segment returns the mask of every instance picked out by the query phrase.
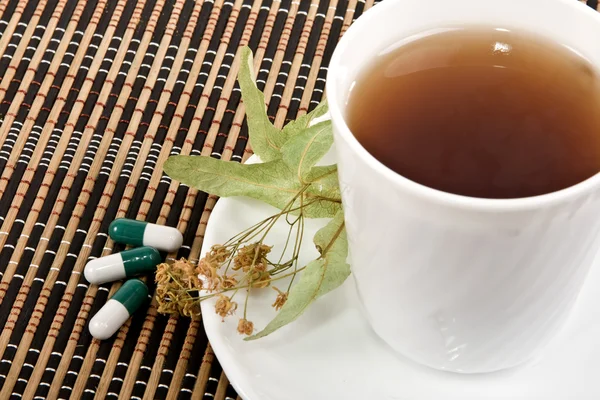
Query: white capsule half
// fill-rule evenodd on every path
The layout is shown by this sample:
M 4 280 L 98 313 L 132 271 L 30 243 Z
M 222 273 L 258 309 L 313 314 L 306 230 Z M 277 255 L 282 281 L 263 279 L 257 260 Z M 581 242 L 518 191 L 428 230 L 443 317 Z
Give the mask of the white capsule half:
M 102 340 L 108 339 L 117 332 L 124 323 L 128 320 L 130 316 L 129 312 L 125 306 L 119 302 L 111 298 L 98 312 L 90 321 L 89 326 L 89 330 L 92 336 L 97 339 Z
M 108 339 L 117 332 L 120 328 L 137 309 L 148 300 L 148 289 L 143 281 L 136 279 L 130 279 L 124 283 L 121 287 L 94 316 L 90 321 L 88 329 L 94 338 L 102 340 Z
M 177 251 L 182 245 L 183 241 L 183 237 L 180 231 L 175 228 L 171 227 L 154 224 L 147 224 L 144 231 L 143 242 L 144 246 L 153 247 L 164 251 L 171 252 Z
M 119 253 L 115 253 L 110 255 L 92 260 L 87 263 L 84 269 L 84 276 L 87 281 L 94 284 L 99 284 L 124 279 L 126 276 L 125 268 L 123 260 Z

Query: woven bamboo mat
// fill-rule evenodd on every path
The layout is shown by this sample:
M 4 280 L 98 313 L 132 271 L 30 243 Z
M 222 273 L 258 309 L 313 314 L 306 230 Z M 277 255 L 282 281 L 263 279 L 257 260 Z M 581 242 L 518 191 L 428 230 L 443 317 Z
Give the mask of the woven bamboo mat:
M 134 316 L 113 340 L 100 342 L 91 338 L 85 324 L 119 285 L 90 286 L 80 275 L 87 260 L 124 249 L 106 237 L 109 223 L 117 217 L 135 218 L 176 227 L 185 233 L 184 247 L 175 256 L 198 260 L 205 228 L 216 198 L 173 182 L 162 174 L 162 164 L 170 154 L 194 154 L 243 161 L 250 155 L 239 90 L 235 80 L 238 67 L 237 48 L 248 44 L 254 51 L 259 84 L 269 100 L 268 112 L 278 126 L 313 107 L 322 97 L 327 66 L 335 44 L 353 20 L 373 4 L 375 0 L 305 0 L 299 1 L 255 0 L 0 0 L 0 256 L 0 384 L 0 398 L 155 398 L 234 399 L 238 398 L 215 358 L 199 321 L 158 316 L 154 302 Z M 597 9 L 597 0 L 587 3 Z
M 157 315 L 155 303 L 135 315 L 113 340 L 101 342 L 90 337 L 86 323 L 120 285 L 90 286 L 80 275 L 87 260 L 124 249 L 107 238 L 108 224 L 117 217 L 135 218 L 176 227 L 185 233 L 184 247 L 171 257 L 199 258 L 205 227 L 216 198 L 171 181 L 161 170 L 165 159 L 172 154 L 193 154 L 242 161 L 250 155 L 236 75 L 238 68 L 237 49 L 248 44 L 254 51 L 259 84 L 269 100 L 269 113 L 278 126 L 313 107 L 322 97 L 328 62 L 336 43 L 351 22 L 375 2 L 352 0 L 309 1 L 231 0 L 0 0 L 0 197 L 0 327 L 0 398 L 194 398 L 237 399 L 213 354 L 200 321 Z

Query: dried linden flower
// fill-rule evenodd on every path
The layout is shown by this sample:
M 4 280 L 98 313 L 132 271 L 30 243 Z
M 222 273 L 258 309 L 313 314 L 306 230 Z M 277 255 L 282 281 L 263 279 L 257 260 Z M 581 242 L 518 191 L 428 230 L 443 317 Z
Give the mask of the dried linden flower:
M 197 274 L 196 269 L 190 262 L 183 258 L 182 259 L 175 261 L 171 267 L 175 270 L 181 270 L 181 275 L 185 284 L 188 289 L 193 289 L 197 290 L 202 288 L 202 283 L 199 279 Z
M 217 301 L 215 305 L 215 312 L 222 317 L 223 321 L 225 317 L 234 313 L 237 307 L 237 303 L 233 302 L 230 297 L 220 294 Z
M 266 255 L 270 252 L 272 247 L 263 244 L 255 243 L 243 247 L 238 250 L 237 254 L 234 258 L 234 264 L 233 269 L 236 270 L 242 269 L 247 272 L 254 266 L 261 264 L 267 265 Z
M 231 253 L 225 246 L 219 245 L 213 245 L 209 253 L 208 252 L 206 258 L 219 264 L 223 263 L 230 257 Z
M 252 322 L 243 318 L 239 320 L 239 321 L 237 329 L 240 334 L 243 334 L 248 336 L 252 334 L 254 328 Z
M 272 305 L 278 312 L 283 306 L 287 300 L 288 294 L 281 291 L 278 288 L 274 287 L 272 288 L 278 292 L 278 294 L 275 301 Z
M 181 309 L 181 314 L 188 317 L 194 317 L 199 316 L 201 312 L 200 311 L 199 302 L 189 297 L 189 300 L 183 302 Z
M 199 275 L 203 276 L 206 284 L 204 288 L 211 291 L 215 290 L 217 288 L 219 279 L 217 270 L 218 266 L 213 262 L 208 259 L 208 257 L 204 257 L 206 258 L 201 259 L 195 272 Z
M 254 288 L 264 288 L 269 286 L 271 281 L 271 277 L 269 273 L 270 272 L 263 271 L 265 272 L 259 272 L 257 271 L 252 274 L 251 286 Z
M 228 289 L 236 287 L 238 285 L 238 281 L 234 276 L 228 275 L 223 275 L 220 279 L 220 288 L 223 289 Z

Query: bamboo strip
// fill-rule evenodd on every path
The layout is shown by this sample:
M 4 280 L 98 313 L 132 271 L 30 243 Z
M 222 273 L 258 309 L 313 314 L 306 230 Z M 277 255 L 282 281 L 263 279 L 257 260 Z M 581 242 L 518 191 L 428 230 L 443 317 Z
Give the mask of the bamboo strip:
M 340 38 L 344 34 L 351 24 L 353 20 L 354 16 L 354 12 L 357 5 L 357 0 L 351 0 L 348 5 L 348 7 L 345 14 L 341 31 L 340 36 Z
M 164 2 L 159 0 L 156 4 L 148 23 L 131 68 L 127 75 L 126 81 L 108 123 L 105 134 L 100 145 L 101 149 L 108 146 L 108 142 L 114 133 L 127 101 L 130 97 L 131 91 L 139 70 L 140 65 L 152 36 L 162 9 Z M 91 249 L 91 244 L 95 238 L 102 218 L 94 218 L 93 222 L 89 229 L 77 263 L 67 286 L 61 305 L 66 303 L 65 308 L 70 304 L 72 294 L 77 286 L 83 265 Z M 89 182 L 89 178 L 85 184 L 90 186 L 86 190 L 85 186 L 75 211 L 84 212 L 81 208 L 85 207 L 94 184 Z M 162 51 L 159 45 L 159 51 L 156 56 L 149 77 L 156 76 L 163 58 L 166 52 L 166 46 Z M 134 134 L 127 132 L 121 144 L 121 149 L 127 150 L 131 144 Z M 85 384 L 84 378 L 78 377 L 74 389 L 74 395 L 80 394 Z M 101 159 L 95 158 L 90 173 L 97 174 L 101 164 Z M 182 6 L 179 2 L 174 8 L 173 20 L 176 21 Z M 65 351 L 72 354 L 73 349 L 69 349 L 69 345 L 78 339 L 72 335 Z M 89 303 L 84 300 L 84 305 L 80 311 L 80 317 L 82 312 L 87 315 Z M 113 165 L 120 170 L 123 164 L 123 159 L 117 159 Z M 101 203 L 96 208 L 97 212 L 105 212 L 106 206 Z M 91 368 L 92 363 L 87 357 L 82 368 Z M 110 177 L 107 186 L 114 185 L 114 178 Z M 143 98 L 138 101 L 147 102 L 149 94 Z M 88 350 L 88 356 L 93 351 L 89 350 L 94 346 L 94 341 Z M 168 28 L 164 35 L 172 35 Z M 78 321 L 75 328 L 78 329 Z M 107 135 L 109 139 L 105 142 Z M 94 129 L 90 127 L 85 129 Z
M 0 1 L 0 19 L 2 18 L 9 2 L 9 0 L 4 0 Z
M 271 68 L 263 92 L 267 102 L 271 98 L 279 75 L 279 71 L 283 60 L 289 39 L 293 27 L 299 4 L 301 4 L 297 1 L 292 1 L 289 11 L 287 20 L 286 20 L 277 48 L 275 55 L 271 64 Z M 311 8 L 313 5 L 311 2 Z
M 203 373 L 208 374 L 209 369 L 206 365 L 206 363 L 203 363 L 199 375 L 199 379 L 196 384 L 194 388 L 194 393 L 193 391 L 192 397 L 200 396 L 200 392 L 203 392 L 205 387 L 205 383 L 201 385 L 198 384 L 198 382 Z M 194 241 L 192 248 L 192 252 L 190 255 L 190 259 L 193 259 L 194 253 L 199 254 L 199 251 L 203 234 L 197 235 L 196 239 L 200 239 Z M 284 35 L 287 33 L 288 35 L 291 31 L 291 26 L 293 26 L 293 20 L 290 20 L 290 17 L 288 15 L 288 20 L 286 21 L 286 25 L 287 29 L 284 28 L 284 32 L 281 34 L 285 38 L 282 40 L 287 40 Z M 266 48 L 266 42 L 261 41 L 261 45 L 259 45 L 259 51 L 257 51 L 257 56 L 262 58 L 262 54 L 264 53 L 264 49 Z M 202 151 L 203 155 L 208 156 L 210 155 L 210 151 L 212 150 L 212 146 L 207 148 L 205 144 Z M 208 204 L 211 200 L 215 201 L 213 196 L 209 196 L 205 210 L 210 210 L 212 207 Z M 193 203 L 193 200 L 189 200 L 194 198 L 188 194 L 188 198 L 186 200 L 186 204 Z M 205 222 L 203 225 L 202 220 L 201 221 L 200 229 L 203 230 L 205 226 Z M 190 190 L 190 192 L 195 198 L 196 191 L 194 190 Z M 208 213 L 205 212 L 202 219 L 205 220 L 207 217 Z M 265 91 L 269 90 L 269 84 L 268 82 Z M 239 106 L 238 109 L 238 113 L 236 113 L 236 117 L 241 114 L 239 112 Z M 260 66 L 260 62 L 256 62 L 255 58 L 255 64 Z M 275 82 L 273 79 L 272 83 L 273 87 Z M 197 248 L 197 253 L 193 251 Z M 206 354 L 210 357 L 210 352 Z M 210 144 L 209 138 L 206 139 Z M 241 117 L 243 121 L 243 112 Z M 233 125 L 234 127 L 236 123 L 234 121 Z M 292 4 L 292 8 L 296 5 Z M 295 10 L 297 12 L 297 4 Z M 192 130 L 190 126 L 190 133 Z M 240 126 L 242 125 L 238 123 Z M 260 52 L 261 54 L 258 54 Z M 217 127 L 218 130 L 218 124 Z M 212 350 L 209 351 L 212 352 Z M 269 33 L 270 35 L 270 30 Z M 278 67 L 277 70 L 278 72 Z M 271 90 L 272 92 L 272 87 Z M 215 132 L 217 131 L 212 131 Z
M 166 398 L 166 400 L 175 400 L 179 397 L 181 384 L 186 372 L 188 361 L 192 354 L 192 351 L 197 335 L 201 323 L 200 319 L 193 319 L 187 331 L 185 341 L 179 356 L 179 360 L 177 363 Z
M 1 20 L 7 7 L 9 2 L 9 0 L 1 0 L 0 3 L 0 18 Z M 0 52 L 0 57 L 2 56 L 2 52 Z
M 303 93 L 298 111 L 298 117 L 308 112 L 313 91 L 323 59 L 323 53 L 328 40 L 331 28 L 338 2 L 338 0 L 331 0 L 328 10 L 315 51 L 310 70 Z M 348 10 L 352 6 L 356 4 L 356 0 L 353 0 L 348 6 Z M 346 11 L 346 17 L 353 14 Z
M 25 32 L 22 37 L 10 63 L 0 83 L 0 103 L 4 98 L 9 86 L 12 82 L 21 61 L 29 43 L 25 38 L 32 38 L 33 32 L 36 28 L 43 11 L 48 2 L 47 0 L 40 0 L 32 17 L 28 24 Z M 41 60 L 43 53 L 49 42 L 54 32 L 67 0 L 59 0 L 48 24 L 48 28 L 44 30 L 44 34 L 39 44 L 35 55 Z M 0 130 L 0 148 L 4 143 L 8 131 Z
M 214 353 L 210 344 L 208 344 L 204 354 L 202 362 L 197 375 L 197 379 L 194 386 L 192 394 L 192 399 L 202 399 L 205 392 L 205 388 L 209 377 L 211 367 L 215 357 Z
M 183 91 L 184 94 L 188 94 L 186 99 L 182 102 L 180 101 L 174 114 L 176 116 L 171 121 L 167 134 L 167 138 L 162 148 L 148 186 L 152 194 L 147 190 L 138 213 L 138 218 L 145 218 L 148 212 L 149 206 L 162 176 L 162 165 L 170 153 L 173 143 L 178 131 L 193 85 L 193 81 L 188 80 L 186 87 Z M 230 36 L 233 30 L 238 13 L 233 11 L 240 8 L 241 1 L 237 1 L 232 12 L 232 14 L 223 35 L 219 49 L 216 53 L 215 60 L 213 63 L 213 68 L 208 78 L 199 104 L 196 110 L 204 110 L 208 103 L 209 93 L 214 83 L 218 70 L 214 66 L 220 64 L 229 40 L 228 36 Z M 134 353 L 126 376 L 134 376 L 138 369 L 143 355 L 143 351 Z M 154 300 L 149 310 L 147 319 L 144 323 L 143 329 L 151 329 L 156 313 L 156 305 Z M 168 190 L 169 195 L 164 201 L 165 206 L 161 210 L 160 216 L 157 223 L 162 224 L 166 223 L 166 216 L 165 207 L 170 207 L 173 201 L 168 197 L 176 193 L 172 190 Z M 145 348 L 147 342 L 147 338 L 140 337 L 135 349 Z M 204 44 L 208 45 L 209 36 L 205 36 L 201 45 L 202 53 L 205 53 Z M 193 143 L 191 133 L 189 132 L 185 141 L 184 147 L 189 143 Z M 178 229 L 185 232 L 185 225 L 180 222 Z M 123 392 L 125 386 L 122 390 L 121 395 L 127 397 L 129 392 Z M 185 221 L 190 218 L 182 216 L 181 220 Z M 120 208 L 120 212 L 124 212 L 123 203 Z M 196 61 L 193 65 L 200 65 Z M 126 389 L 131 390 L 132 386 Z M 197 52 L 200 56 L 201 51 Z
M 287 44 L 288 36 L 291 32 L 294 20 L 289 14 L 285 26 L 279 41 L 280 44 L 277 48 L 277 52 L 273 62 L 273 65 L 264 89 L 265 95 L 265 99 L 271 99 L 266 93 L 272 93 L 283 57 L 285 49 L 280 46 L 282 42 Z M 195 261 L 193 258 L 194 253 L 199 254 L 200 249 L 208 217 L 216 201 L 216 197 L 212 195 L 208 197 L 199 227 L 199 231 L 196 235 L 196 239 L 192 247 L 192 253 L 190 255 L 190 259 Z M 232 130 L 228 135 L 232 138 L 228 147 L 226 144 L 226 156 L 231 156 L 231 149 L 233 148 L 231 144 L 237 137 L 232 135 L 232 133 L 239 134 L 239 129 Z M 194 387 L 192 397 L 199 396 L 205 389 L 205 383 L 201 385 L 197 383 Z M 202 373 L 208 374 L 209 368 L 203 363 L 199 373 L 199 381 Z M 244 110 L 241 104 L 236 112 L 236 117 L 241 114 L 241 119 L 243 122 L 244 114 Z M 290 11 L 295 16 L 298 10 L 298 4 L 291 3 Z M 212 149 L 212 147 L 205 151 L 207 147 L 203 147 L 202 155 L 209 156 Z M 186 199 L 186 205 L 191 195 L 195 195 L 197 191 L 190 189 L 190 193 L 188 193 L 188 199 Z M 207 349 L 205 357 L 212 354 L 212 349 Z M 236 124 L 235 120 L 231 127 L 241 126 L 241 122 Z M 255 56 L 255 64 L 260 65 Z M 274 63 L 278 58 L 280 55 L 278 64 Z M 275 75 L 275 79 L 270 78 Z M 287 99 L 288 103 L 291 99 Z M 261 48 L 259 45 L 259 51 Z
M 31 340 L 33 335 L 40 320 L 44 309 L 61 266 L 68 252 L 73 236 L 76 231 L 84 207 L 91 191 L 91 187 L 99 171 L 101 162 L 98 156 L 100 154 L 103 160 L 111 136 L 107 132 L 103 137 L 104 149 L 104 153 L 101 151 L 103 147 L 101 143 L 97 156 L 86 181 L 88 187 L 84 187 L 79 197 L 78 202 L 68 226 L 64 233 L 63 239 L 59 248 L 49 273 L 44 282 L 44 285 L 28 325 L 28 332 L 24 335 L 22 340 Z M 4 350 L 8 342 L 10 335 L 17 321 L 32 282 L 37 272 L 36 268 L 30 268 L 21 286 L 22 287 L 16 299 L 4 329 L 0 337 L 0 355 Z M 91 137 L 91 133 L 101 114 L 112 86 L 113 79 L 108 78 L 103 88 L 90 119 L 90 122 L 85 131 L 83 137 Z M 130 72 L 133 80 L 137 74 L 140 62 L 132 66 Z M 113 76 L 116 78 L 117 72 L 121 63 L 114 63 L 115 68 L 111 68 L 112 75 L 110 72 L 109 77 Z M 133 35 L 133 29 L 128 29 L 124 38 L 123 43 L 130 41 L 130 37 L 125 40 L 125 37 Z M 64 204 L 57 201 L 55 205 L 55 209 L 61 209 Z M 65 182 L 70 178 L 73 179 L 75 174 L 67 175 Z M 153 12 L 154 17 L 157 18 L 160 11 Z M 126 85 L 122 93 L 128 93 Z M 40 245 L 36 250 L 36 254 L 40 253 Z M 118 112 L 114 111 L 113 117 L 118 115 Z M 45 232 L 51 224 L 47 223 Z M 3 280 L 7 277 L 5 273 Z M 86 142 L 82 138 L 82 143 Z M 69 193 L 64 193 L 65 197 Z M 148 30 L 146 33 L 151 34 Z M 69 183 L 66 187 L 70 187 Z
M 4 55 L 7 47 L 20 20 L 27 4 L 29 0 L 19 0 L 14 12 L 7 26 L 0 39 L 0 57 Z M 35 28 L 35 24 L 30 24 L 32 27 L 29 33 L 30 37 Z M 0 137 L 0 143 L 3 143 L 5 139 Z M 1 79 L 4 80 L 4 77 Z M 39 21 L 39 15 L 38 18 Z
M 225 400 L 225 397 L 227 389 L 229 385 L 229 381 L 227 377 L 224 372 L 221 372 L 221 373 L 216 391 L 214 397 L 215 400 Z
M 277 126 L 283 126 L 288 112 L 289 106 L 295 86 L 295 84 L 302 62 L 312 27 L 317 11 L 319 4 L 319 0 L 313 0 L 311 3 L 309 12 L 303 29 L 300 38 L 294 58 L 289 72 L 284 91 L 282 95 L 282 99 L 288 99 L 285 105 L 283 101 L 279 104 L 274 123 Z M 330 10 L 330 13 L 334 14 L 336 10 Z M 284 46 L 283 51 L 288 47 Z
M 356 2 L 355 1 L 349 4 L 349 5 L 344 19 L 352 21 L 353 15 L 354 15 L 355 7 Z M 315 81 L 317 77 L 317 74 L 309 74 L 309 78 L 307 80 L 307 85 L 311 82 L 313 86 Z M 244 162 L 251 156 L 251 152 L 247 151 L 249 146 L 247 144 L 247 148 L 244 155 L 242 162 Z M 323 40 L 323 33 L 319 41 L 319 45 L 324 49 L 327 39 Z M 225 146 L 225 150 L 232 151 L 233 147 L 231 143 Z M 325 31 L 327 25 L 324 25 L 322 31 Z M 235 126 L 232 127 L 239 131 L 239 127 Z M 342 29 L 341 36 L 345 31 L 345 29 Z M 313 63 L 311 70 L 316 67 Z M 224 153 L 224 157 L 230 154 Z M 204 232 L 201 232 L 201 236 L 203 237 Z M 371 5 L 367 5 L 366 10 Z M 308 97 L 308 101 L 310 101 L 310 97 Z M 205 225 L 201 225 L 201 227 L 205 227 Z M 238 395 L 238 399 L 241 400 L 241 399 Z M 328 20 L 330 17 L 328 14 Z M 318 45 L 317 49 L 320 47 Z M 319 64 L 320 62 L 322 60 L 319 60 Z M 232 133 L 230 131 L 230 136 Z M 305 93 L 307 93 L 306 91 L 305 89 Z M 312 94 L 312 90 L 311 92 L 310 94 Z M 287 84 L 290 86 L 292 85 Z M 328 36 L 328 31 L 327 34 Z M 318 73 L 318 68 L 317 71 Z M 302 100 L 305 101 L 307 100 Z
M 221 119 L 226 111 L 228 100 L 233 90 L 239 68 L 239 57 L 236 56 L 229 70 L 213 119 L 217 121 Z M 254 1 L 243 33 L 239 44 L 240 48 L 247 45 L 252 34 L 260 6 L 260 1 Z M 193 137 L 200 127 L 201 115 L 196 115 L 193 119 L 192 124 L 188 131 L 188 135 L 181 150 L 181 154 L 189 154 L 191 150 L 193 142 Z M 187 359 L 190 357 L 184 357 L 183 353 L 188 350 L 182 348 L 182 355 L 177 363 L 172 381 L 178 386 L 183 378 L 187 365 Z M 273 26 L 280 2 L 273 2 L 269 11 L 269 17 L 266 22 L 263 32 L 263 37 L 269 38 Z M 171 385 L 166 398 L 175 398 L 178 393 Z M 195 333 L 190 331 L 186 337 L 186 343 L 194 340 Z M 177 183 L 172 183 L 169 189 L 169 193 L 175 190 Z M 218 129 L 219 123 L 213 123 L 210 129 Z M 216 136 L 215 132 L 210 132 L 207 136 L 212 137 Z M 255 62 L 256 66 L 260 65 L 261 57 L 258 62 Z M 198 255 L 190 254 L 191 258 L 198 257 Z M 199 254 L 199 246 L 196 246 L 197 249 Z
M 218 103 L 219 104 L 213 117 L 213 125 L 218 125 L 221 118 L 225 111 L 226 104 L 234 85 L 239 65 L 235 57 L 230 69 Z M 207 88 L 213 87 L 216 77 L 221 65 L 229 43 L 230 38 L 235 25 L 230 25 L 225 31 L 215 58 L 213 62 L 211 73 L 205 86 Z M 152 368 L 151 376 L 146 387 L 145 398 L 150 398 L 153 396 L 162 373 L 162 364 L 166 355 L 166 351 L 165 354 L 159 354 Z M 242 39 L 238 45 L 238 49 L 246 44 L 252 33 L 254 24 L 247 23 L 242 34 Z M 197 110 L 202 113 L 207 107 L 202 100 L 208 101 L 209 97 L 207 92 L 207 96 L 202 96 L 201 102 Z M 259 1 L 255 1 L 251 10 L 256 16 L 260 4 Z M 192 143 L 192 139 L 191 135 L 195 130 L 191 130 L 185 142 L 187 144 Z M 237 1 L 233 9 L 240 9 L 242 1 Z M 169 211 L 161 208 L 161 215 L 165 215 Z M 209 133 L 207 139 L 210 143 L 210 137 L 215 138 L 216 136 Z M 169 336 L 172 334 L 167 330 L 163 334 Z M 170 154 L 167 150 L 160 154 Z M 180 225 L 181 230 L 186 228 Z M 171 127 L 170 132 L 175 130 Z M 162 164 L 159 158 L 159 165 Z M 198 117 L 198 111 L 195 116 Z M 195 120 L 200 120 L 196 117 Z M 181 218 L 185 221 L 187 219 Z
M 152 368 L 151 374 L 147 382 L 146 389 L 144 395 L 143 400 L 150 400 L 154 399 L 155 392 L 158 385 L 166 355 L 168 352 L 174 330 L 177 323 L 177 317 L 171 316 L 169 319 L 167 326 L 163 334 L 155 361 Z

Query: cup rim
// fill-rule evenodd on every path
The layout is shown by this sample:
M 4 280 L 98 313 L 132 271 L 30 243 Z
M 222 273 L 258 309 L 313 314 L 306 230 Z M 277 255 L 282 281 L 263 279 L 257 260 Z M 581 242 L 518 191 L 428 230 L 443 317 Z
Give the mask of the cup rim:
M 411 180 L 392 170 L 368 152 L 360 143 L 352 133 L 342 112 L 342 107 L 338 101 L 328 101 L 332 99 L 342 99 L 339 95 L 340 88 L 333 77 L 337 74 L 340 67 L 342 54 L 352 46 L 353 39 L 374 20 L 398 3 L 390 1 L 378 4 L 367 11 L 352 24 L 338 43 L 331 58 L 326 81 L 326 87 L 329 110 L 332 120 L 337 128 L 338 136 L 345 141 L 352 151 L 376 172 L 395 185 L 403 188 L 409 193 L 424 199 L 454 207 L 461 208 L 475 209 L 483 211 L 516 211 L 551 206 L 572 200 L 591 191 L 600 184 L 600 171 L 585 180 L 561 190 L 530 197 L 503 199 L 493 199 L 473 197 L 450 193 L 429 187 Z M 579 8 L 579 12 L 591 12 L 597 20 L 600 28 L 600 12 L 593 10 L 588 6 L 577 1 L 569 0 L 553 0 L 557 2 L 564 3 L 569 6 Z

